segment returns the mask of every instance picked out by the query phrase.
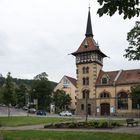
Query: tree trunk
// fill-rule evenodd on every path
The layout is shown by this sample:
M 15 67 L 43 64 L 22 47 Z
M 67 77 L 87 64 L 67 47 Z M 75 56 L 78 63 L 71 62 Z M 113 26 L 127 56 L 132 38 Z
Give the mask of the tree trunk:
M 8 117 L 10 117 L 10 106 L 8 104 Z

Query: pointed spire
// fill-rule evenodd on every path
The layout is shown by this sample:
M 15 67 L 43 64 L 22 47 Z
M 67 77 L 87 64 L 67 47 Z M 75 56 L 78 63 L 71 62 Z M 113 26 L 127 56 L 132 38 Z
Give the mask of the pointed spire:
M 93 37 L 92 28 L 91 20 L 90 11 L 90 7 L 89 5 L 89 10 L 88 14 L 87 25 L 86 32 L 85 36 L 88 37 Z

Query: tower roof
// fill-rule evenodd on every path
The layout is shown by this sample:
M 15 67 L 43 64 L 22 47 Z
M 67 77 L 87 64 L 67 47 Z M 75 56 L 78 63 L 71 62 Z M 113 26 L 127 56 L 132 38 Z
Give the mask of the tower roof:
M 72 53 L 72 55 L 76 55 L 81 53 L 90 52 L 95 52 L 99 53 L 102 57 L 107 57 L 100 49 L 98 45 L 92 37 L 86 37 L 83 41 L 80 46 L 77 50 L 77 51 Z M 87 47 L 85 47 L 85 45 L 86 43 Z
M 100 49 L 98 43 L 95 43 L 97 42 L 93 39 L 92 26 L 91 21 L 90 10 L 90 6 L 89 9 L 88 14 L 87 25 L 86 32 L 85 36 L 86 36 L 85 38 L 77 50 L 78 51 L 73 52 L 72 55 L 76 56 L 78 54 L 89 52 L 94 52 L 99 54 L 103 57 L 107 57 Z
M 90 6 L 89 9 L 87 22 L 86 32 L 85 36 L 88 37 L 93 37 L 92 28 L 91 18 L 90 13 Z

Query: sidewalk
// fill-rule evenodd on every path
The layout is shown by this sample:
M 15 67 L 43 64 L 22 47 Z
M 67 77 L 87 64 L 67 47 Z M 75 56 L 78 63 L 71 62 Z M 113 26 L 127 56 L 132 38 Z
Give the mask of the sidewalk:
M 0 130 L 34 130 L 49 131 L 67 131 L 82 132 L 103 132 L 118 133 L 127 133 L 136 134 L 140 134 L 140 126 L 132 127 L 127 127 L 125 126 L 117 128 L 109 129 L 48 129 L 44 128 L 44 125 L 42 124 L 37 125 L 24 126 L 12 127 L 0 127 Z

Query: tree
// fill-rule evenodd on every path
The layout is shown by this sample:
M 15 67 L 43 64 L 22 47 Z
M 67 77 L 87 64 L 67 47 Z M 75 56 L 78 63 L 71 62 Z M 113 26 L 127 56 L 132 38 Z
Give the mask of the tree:
M 3 101 L 6 106 L 7 104 L 8 110 L 8 116 L 10 116 L 10 105 L 13 105 L 15 103 L 14 92 L 14 85 L 12 81 L 12 76 L 11 78 L 10 72 L 8 72 L 7 77 L 5 80 L 5 83 L 3 91 Z
M 47 76 L 46 72 L 42 72 L 42 73 L 35 76 L 34 79 L 35 80 L 48 80 L 48 74 Z
M 140 84 L 134 86 L 133 87 L 132 85 L 130 93 L 130 97 L 132 100 L 132 108 L 136 109 L 140 109 Z
M 123 14 L 123 18 L 125 19 L 128 18 L 130 19 L 135 16 L 139 16 L 140 13 L 139 2 L 140 4 L 139 0 L 97 0 L 97 1 L 102 7 L 98 9 L 97 14 L 98 12 L 99 16 L 103 16 L 103 14 L 106 14 L 110 16 L 114 15 L 117 12 L 117 10 L 120 15 Z
M 38 103 L 37 107 L 39 108 L 37 109 L 49 110 L 50 105 L 51 101 L 51 95 L 53 90 L 52 87 L 51 82 L 48 80 L 47 75 L 45 72 L 42 73 L 34 77 L 34 79 L 32 87 L 32 91 L 31 96 L 32 100 L 37 99 Z
M 139 8 L 140 1 L 138 0 L 97 0 L 100 5 L 102 7 L 98 9 L 97 14 L 99 14 L 100 17 L 106 14 L 110 16 L 114 15 L 117 12 L 117 10 L 120 15 L 123 14 L 123 18 L 125 19 L 128 18 L 130 19 L 136 16 L 138 17 L 140 14 L 140 6 Z M 130 46 L 125 50 L 126 52 L 127 53 L 123 56 L 130 59 L 128 60 L 140 60 L 140 26 L 139 22 L 136 22 L 136 26 L 128 33 L 127 38 L 128 41 Z
M 65 91 L 61 90 L 57 90 L 57 91 L 53 93 L 53 101 L 55 105 L 56 109 L 56 112 L 63 111 L 61 110 L 68 109 L 68 105 L 69 106 L 71 102 L 71 98 L 70 95 L 65 93 Z
M 23 85 L 21 85 L 17 88 L 15 89 L 16 95 L 16 104 L 20 107 L 22 107 L 26 105 L 27 103 L 26 99 L 27 97 L 27 90 L 26 86 L 22 84 Z
M 128 32 L 127 37 L 128 43 L 129 41 L 129 45 L 128 49 L 124 50 L 126 51 L 126 54 L 124 56 L 130 60 L 140 60 L 140 23 L 138 20 L 135 24 L 135 27 L 132 29 L 130 30 L 132 31 Z

